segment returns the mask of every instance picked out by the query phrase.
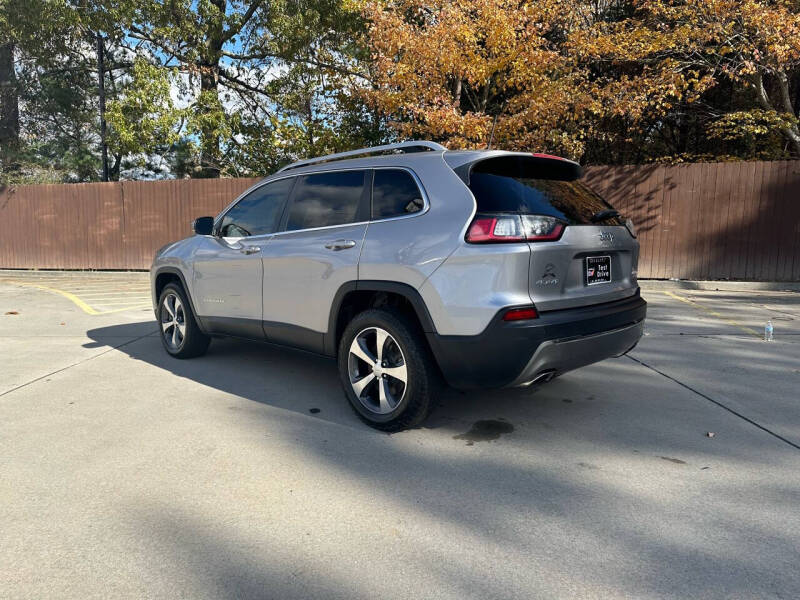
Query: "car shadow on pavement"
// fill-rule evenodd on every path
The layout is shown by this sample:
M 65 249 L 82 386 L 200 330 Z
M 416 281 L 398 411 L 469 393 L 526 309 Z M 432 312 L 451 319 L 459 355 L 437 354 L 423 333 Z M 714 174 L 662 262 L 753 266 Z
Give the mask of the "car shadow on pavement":
M 349 406 L 340 384 L 335 360 L 315 354 L 271 344 L 232 338 L 214 338 L 205 356 L 184 360 L 172 358 L 163 350 L 154 322 L 136 322 L 102 327 L 88 331 L 86 335 L 94 341 L 83 345 L 88 348 L 114 347 L 127 354 L 133 359 L 143 361 L 173 374 L 246 399 L 305 414 L 341 424 L 368 430 L 359 420 Z M 479 405 L 469 400 L 476 395 L 493 394 L 492 402 L 502 412 L 514 409 L 516 405 L 529 405 L 533 390 L 505 390 L 500 394 L 489 392 L 462 392 L 447 388 L 439 389 L 433 416 L 426 424 L 426 428 L 439 428 L 455 421 L 460 429 L 470 425 L 470 414 L 464 414 L 465 406 Z
M 397 505 L 402 523 L 418 521 L 431 529 L 443 523 L 519 561 L 508 567 L 520 573 L 551 555 L 560 555 L 558 576 L 614 596 L 654 596 L 667 589 L 676 596 L 730 597 L 768 587 L 783 594 L 796 582 L 789 563 L 796 548 L 796 534 L 776 530 L 770 521 L 744 520 L 741 506 L 759 506 L 765 497 L 779 514 L 792 514 L 795 494 L 791 484 L 773 477 L 755 484 L 736 470 L 765 473 L 779 461 L 788 462 L 784 449 L 752 433 L 730 415 L 714 409 L 630 359 L 616 359 L 560 378 L 535 393 L 501 391 L 465 393 L 447 390 L 438 398 L 437 409 L 423 428 L 387 437 L 362 425 L 347 406 L 333 361 L 311 354 L 258 343 L 226 339 L 213 340 L 206 356 L 190 360 L 171 359 L 163 350 L 153 321 L 97 328 L 88 332 L 92 347 L 112 346 L 136 360 L 216 390 L 234 414 L 223 426 L 237 425 L 246 437 L 263 431 L 285 440 L 287 450 L 335 480 L 368 483 L 373 507 Z M 251 543 L 230 532 L 195 540 L 206 528 L 170 506 L 139 504 L 129 512 L 137 527 L 169 540 L 160 546 L 166 560 L 184 562 L 199 547 L 205 550 L 190 563 L 215 597 L 259 597 L 264 587 L 272 586 L 276 597 L 292 597 L 293 588 L 279 581 L 286 567 L 315 573 L 325 568 L 314 564 L 314 556 L 272 537 L 275 529 L 263 525 L 262 538 L 287 552 L 275 570 L 241 550 Z M 406 558 L 405 569 L 431 577 L 465 597 L 497 597 L 492 570 L 455 554 L 444 562 L 424 553 Z M 510 424 L 499 438 L 475 441 L 460 436 L 484 419 Z M 505 597 L 547 596 L 546 586 L 537 589 L 528 577 L 506 580 Z M 344 527 L 335 529 L 345 556 L 359 553 Z M 241 399 L 307 415 L 300 420 L 288 412 L 248 409 Z M 341 572 L 332 590 L 350 585 L 351 597 L 366 596 Z M 616 379 L 613 386 L 598 385 L 605 374 Z M 721 432 L 717 439 L 705 438 L 703 430 Z M 383 542 L 372 549 L 380 563 Z M 764 556 L 779 557 L 765 569 Z M 582 539 L 589 546 L 574 548 L 574 539 Z M 395 551 L 404 553 L 401 536 Z
M 526 441 L 533 444 L 566 436 L 576 437 L 585 442 L 612 446 L 625 452 L 648 453 L 657 456 L 679 454 L 684 444 L 688 453 L 699 451 L 710 458 L 718 456 L 754 461 L 751 449 L 741 441 L 733 447 L 722 449 L 714 445 L 696 443 L 706 432 L 716 430 L 735 418 L 629 358 L 621 357 L 566 374 L 537 389 L 513 389 L 462 391 L 444 387 L 439 390 L 432 413 L 421 428 L 448 433 L 470 445 L 476 441 L 492 441 L 516 429 L 515 439 L 522 441 L 520 430 L 526 431 Z M 215 338 L 205 356 L 186 360 L 175 359 L 165 353 L 152 321 L 114 325 L 91 330 L 86 333 L 93 341 L 87 347 L 112 346 L 133 358 L 226 394 L 380 435 L 362 423 L 351 408 L 341 388 L 335 361 L 316 354 L 264 343 L 230 338 Z M 696 422 L 692 429 L 677 432 L 670 427 L 685 428 L 685 420 L 693 415 Z M 663 360 L 671 354 L 660 343 L 658 351 Z M 737 356 L 739 346 L 733 346 L 731 357 Z

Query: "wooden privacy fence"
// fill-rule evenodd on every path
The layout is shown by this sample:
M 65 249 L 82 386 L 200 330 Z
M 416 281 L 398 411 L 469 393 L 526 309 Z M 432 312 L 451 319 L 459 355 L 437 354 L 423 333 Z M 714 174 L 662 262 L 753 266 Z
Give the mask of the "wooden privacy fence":
M 697 164 L 605 167 L 586 168 L 585 180 L 622 212 L 631 216 L 636 225 L 641 248 L 639 270 L 640 278 L 709 280 L 800 281 L 800 161 L 773 162 L 701 163 Z
M 586 167 L 585 180 L 636 223 L 641 245 L 640 278 L 731 279 L 766 281 L 800 281 L 800 161 L 606 167 Z M 22 186 L 0 191 L 0 268 L 111 269 L 147 269 L 157 248 L 189 234 L 191 221 L 198 216 L 215 214 L 257 179 L 223 179 Z
M 199 179 L 150 182 L 143 181 L 127 182 L 21 186 L 4 190 L 0 195 L 0 268 L 105 269 L 149 269 L 155 250 L 168 243 L 187 236 L 191 233 L 191 221 L 198 216 L 215 215 L 240 193 L 255 183 L 257 179 Z

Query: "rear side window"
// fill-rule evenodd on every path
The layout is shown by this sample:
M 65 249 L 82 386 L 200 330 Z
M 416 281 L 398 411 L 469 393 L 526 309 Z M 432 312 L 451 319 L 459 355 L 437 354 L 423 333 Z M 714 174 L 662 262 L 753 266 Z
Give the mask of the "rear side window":
M 286 178 L 264 185 L 254 190 L 240 200 L 224 215 L 219 228 L 219 234 L 225 237 L 243 237 L 267 234 L 275 232 L 285 203 L 291 190 L 294 178 Z
M 365 187 L 366 171 L 341 171 L 343 172 L 322 173 L 300 176 L 290 208 L 286 230 L 296 230 L 345 224 L 354 222 L 362 218 L 359 214 Z
M 422 194 L 415 180 L 409 172 L 399 169 L 375 169 L 372 193 L 372 219 L 380 219 L 412 214 L 420 211 L 424 206 Z
M 602 211 L 611 209 L 610 205 L 600 196 L 579 180 L 568 181 L 551 179 L 495 174 L 488 172 L 473 172 L 470 177 L 470 188 L 476 199 L 478 212 L 488 213 L 505 212 L 553 216 L 570 224 L 593 224 L 592 217 Z M 624 225 L 624 220 L 621 216 L 603 219 L 602 224 L 609 225 Z

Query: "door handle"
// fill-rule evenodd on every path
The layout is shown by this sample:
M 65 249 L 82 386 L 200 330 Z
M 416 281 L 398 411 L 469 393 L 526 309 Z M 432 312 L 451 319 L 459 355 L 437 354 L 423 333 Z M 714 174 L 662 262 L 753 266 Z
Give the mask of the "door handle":
M 261 248 L 259 247 L 252 246 L 248 247 L 244 247 L 239 250 L 242 254 L 251 255 L 260 252 Z
M 325 244 L 325 248 L 331 250 L 338 251 L 346 249 L 353 248 L 357 243 L 353 240 L 346 240 L 342 239 L 340 240 L 336 240 Z

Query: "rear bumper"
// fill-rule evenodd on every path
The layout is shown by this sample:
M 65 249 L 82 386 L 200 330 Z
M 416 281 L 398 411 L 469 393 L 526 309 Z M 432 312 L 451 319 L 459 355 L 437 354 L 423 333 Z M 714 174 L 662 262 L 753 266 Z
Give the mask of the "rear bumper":
M 565 340 L 547 340 L 540 345 L 522 372 L 509 386 L 513 387 L 530 385 L 539 379 L 544 379 L 597 362 L 606 358 L 620 356 L 626 353 L 634 347 L 642 336 L 644 321 L 639 322 L 616 330 Z
M 426 334 L 445 378 L 451 386 L 462 389 L 524 386 L 543 376 L 559 374 L 612 357 L 621 355 L 633 348 L 642 336 L 647 304 L 637 293 L 634 297 L 593 306 L 542 313 L 538 319 L 519 322 L 504 322 L 499 312 L 483 333 L 476 336 L 443 336 L 433 333 Z

